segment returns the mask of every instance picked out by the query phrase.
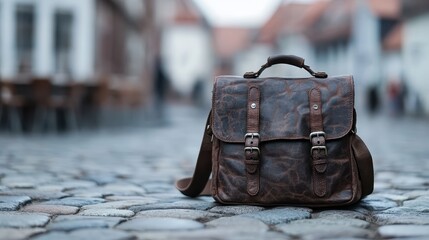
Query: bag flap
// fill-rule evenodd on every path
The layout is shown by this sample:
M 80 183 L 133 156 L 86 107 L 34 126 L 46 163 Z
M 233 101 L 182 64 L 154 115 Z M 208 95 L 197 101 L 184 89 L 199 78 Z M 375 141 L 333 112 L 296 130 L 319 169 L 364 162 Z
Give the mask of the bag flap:
M 301 79 L 267 78 L 247 79 L 231 76 L 221 76 L 216 78 L 213 91 L 212 122 L 213 134 L 222 141 L 239 143 L 244 142 L 244 137 L 246 133 L 248 87 L 249 83 L 258 84 L 260 91 L 260 135 L 261 141 L 297 139 L 309 139 L 310 130 L 309 115 L 309 91 L 314 88 L 319 88 L 321 92 L 322 102 L 323 127 L 327 140 L 341 138 L 351 131 L 353 126 L 354 92 L 353 78 L 351 76 L 333 77 L 324 79 L 310 78 Z

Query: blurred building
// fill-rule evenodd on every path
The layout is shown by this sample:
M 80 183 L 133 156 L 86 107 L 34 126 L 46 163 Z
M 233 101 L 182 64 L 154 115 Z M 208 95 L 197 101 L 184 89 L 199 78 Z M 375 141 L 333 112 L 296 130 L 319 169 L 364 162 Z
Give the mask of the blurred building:
M 1 34 L 1 78 L 12 78 L 20 73 L 26 72 L 42 76 L 68 72 L 78 78 L 87 78 L 92 74 L 94 62 L 94 53 L 93 48 L 95 43 L 94 36 L 94 27 L 95 1 L 86 1 L 82 3 L 74 1 L 52 1 L 47 0 L 35 1 L 10 0 L 0 2 Z
M 376 83 L 381 81 L 382 77 L 382 54 L 383 50 L 382 45 L 383 41 L 399 22 L 400 18 L 400 0 L 351 0 L 345 1 L 341 0 L 333 0 L 328 3 L 325 10 L 319 19 L 309 29 L 307 34 L 315 47 L 315 56 L 317 66 L 326 71 L 332 75 L 347 74 L 352 73 L 355 77 L 356 83 L 365 86 Z
M 403 38 L 403 46 L 402 55 L 404 75 L 403 76 L 408 88 L 408 92 L 409 100 L 408 105 L 411 112 L 418 114 L 429 114 L 429 94 L 428 96 L 429 86 L 427 72 L 429 64 L 429 35 L 428 31 L 429 21 L 429 1 L 413 0 L 406 0 L 402 2 L 403 6 L 404 21 Z
M 292 3 L 284 2 L 262 28 L 258 38 L 258 43 L 268 46 L 273 46 L 270 51 L 270 55 L 283 54 L 293 54 L 304 58 L 306 63 L 307 64 L 316 68 L 314 43 L 311 41 L 312 39 L 307 30 L 314 25 L 318 21 L 328 5 L 328 1 L 318 1 L 312 4 Z M 296 67 L 274 66 L 271 74 L 282 76 L 305 76 L 307 73 Z M 322 69 L 321 65 L 316 67 Z
M 402 35 L 401 0 L 321 0 L 308 3 L 299 3 L 287 1 L 283 1 L 278 8 L 263 26 L 259 30 L 257 35 L 245 50 L 236 55 L 240 56 L 235 62 L 235 66 L 242 66 L 243 59 L 256 70 L 265 60 L 267 56 L 281 54 L 293 54 L 305 58 L 307 64 L 316 70 L 325 71 L 331 75 L 337 75 L 354 74 L 358 94 L 357 101 L 363 104 L 366 100 L 366 91 L 372 88 L 377 88 L 377 92 L 384 94 L 384 89 L 390 79 L 401 77 L 403 73 L 402 62 Z M 290 76 L 306 76 L 305 71 L 293 67 L 275 66 L 265 72 L 265 75 Z M 242 74 L 244 67 L 238 67 L 236 74 Z
M 254 51 L 249 51 L 249 47 L 256 48 L 256 45 L 251 44 L 257 30 L 252 28 L 228 26 L 218 26 L 213 30 L 215 44 L 214 47 L 216 54 L 216 75 L 232 75 L 230 74 L 243 75 L 247 71 L 251 71 L 250 67 L 252 62 L 252 55 L 254 55 Z
M 199 103 L 203 102 L 207 103 L 210 102 L 210 91 L 212 84 L 214 65 L 214 57 L 212 29 L 207 20 L 195 3 L 191 0 L 164 0 L 158 2 L 158 9 L 162 9 L 166 13 L 160 29 L 160 56 L 163 69 L 168 77 L 172 92 L 178 97 L 183 98 L 190 98 Z
M 53 95 L 61 95 L 56 97 L 69 98 L 72 94 L 75 99 L 65 99 L 63 106 L 68 102 L 73 101 L 77 105 L 108 105 L 114 108 L 132 108 L 140 106 L 151 97 L 152 75 L 154 61 L 153 36 L 156 21 L 154 16 L 155 6 L 153 0 L 87 0 L 83 1 L 69 0 L 8 0 L 0 2 L 0 81 L 6 85 L 2 89 L 2 96 L 9 96 L 0 102 L 8 104 L 15 94 L 21 94 L 20 98 L 25 99 L 19 108 L 41 108 L 37 95 L 47 95 L 43 108 L 54 108 Z M 34 87 L 35 80 L 42 80 L 46 82 L 44 90 Z M 80 84 L 82 90 L 79 99 L 71 87 Z M 56 91 L 57 86 L 68 86 L 66 90 Z M 29 90 L 20 90 L 28 87 Z
M 66 75 L 76 81 L 87 81 L 97 75 L 120 75 L 141 77 L 145 58 L 145 38 L 143 34 L 145 18 L 145 3 L 141 0 L 120 1 L 110 0 L 89 0 L 85 1 L 63 0 L 10 0 L 0 2 L 1 16 L 1 26 L 0 30 L 2 34 L 1 48 L 1 77 L 8 80 L 21 73 L 30 73 L 37 76 L 52 77 L 59 75 Z

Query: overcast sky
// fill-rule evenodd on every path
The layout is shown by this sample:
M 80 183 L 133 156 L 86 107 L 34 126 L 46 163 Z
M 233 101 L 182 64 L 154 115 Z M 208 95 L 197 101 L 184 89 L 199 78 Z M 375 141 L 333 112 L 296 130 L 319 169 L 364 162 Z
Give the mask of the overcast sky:
M 283 0 L 194 0 L 202 10 L 213 25 L 220 26 L 236 26 L 257 27 L 263 24 Z M 307 2 L 314 1 L 312 0 L 295 0 L 293 1 Z

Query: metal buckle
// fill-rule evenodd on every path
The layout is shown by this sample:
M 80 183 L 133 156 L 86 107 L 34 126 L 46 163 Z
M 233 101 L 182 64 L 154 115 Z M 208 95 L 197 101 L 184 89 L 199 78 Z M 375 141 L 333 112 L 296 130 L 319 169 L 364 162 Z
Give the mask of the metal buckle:
M 252 154 L 254 150 L 257 151 L 258 157 L 259 158 L 260 153 L 260 149 L 257 147 L 245 147 L 243 152 L 250 151 Z M 259 133 L 246 133 L 244 137 L 246 139 L 250 137 L 251 137 L 252 141 L 252 145 L 253 143 L 253 138 L 258 138 L 260 137 Z
M 326 136 L 325 132 L 321 131 L 318 131 L 310 133 L 309 138 L 310 138 L 310 142 L 312 138 L 317 137 L 324 137 Z
M 326 146 L 313 146 L 310 151 L 310 154 L 313 155 L 313 151 L 316 150 L 323 150 L 326 157 L 328 155 L 327 148 Z
M 246 140 L 247 137 L 251 137 L 253 139 L 255 137 L 259 138 L 260 137 L 259 133 L 246 133 L 244 137 L 245 137 Z
M 245 146 L 244 151 L 249 151 L 249 149 L 252 154 L 253 150 L 257 151 L 259 156 L 260 152 L 260 149 L 257 147 L 246 147 Z

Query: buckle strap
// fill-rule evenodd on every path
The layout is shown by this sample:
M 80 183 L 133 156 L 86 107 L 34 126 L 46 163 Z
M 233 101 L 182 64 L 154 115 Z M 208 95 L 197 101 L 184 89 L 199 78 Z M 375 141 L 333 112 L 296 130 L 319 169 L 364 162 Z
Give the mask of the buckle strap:
M 260 156 L 259 141 L 259 134 L 257 133 L 247 133 L 245 136 L 245 145 L 244 149 L 245 157 L 246 160 L 255 160 L 259 161 Z
M 259 180 L 260 176 L 259 169 L 260 153 L 259 144 L 260 140 L 259 131 L 260 100 L 260 91 L 258 87 L 250 84 L 248 92 L 247 123 L 247 132 L 244 137 L 245 141 L 244 151 L 246 171 L 247 185 L 247 191 L 249 195 L 254 196 L 258 194 L 260 186 L 259 185 Z
M 316 88 L 312 88 L 309 93 L 310 113 L 310 127 L 311 132 L 309 138 L 312 145 L 310 152 L 310 156 L 312 157 L 313 175 L 313 191 L 316 196 L 323 197 L 327 194 L 326 178 L 325 174 L 327 166 L 327 160 L 328 150 L 326 146 L 326 135 L 323 129 L 322 102 L 320 89 Z

